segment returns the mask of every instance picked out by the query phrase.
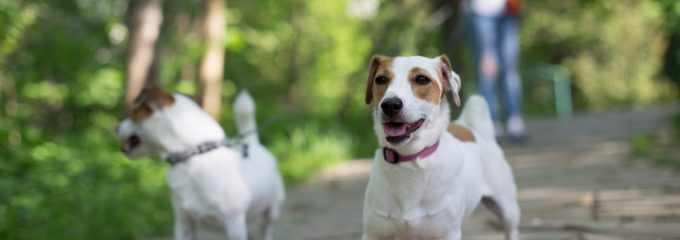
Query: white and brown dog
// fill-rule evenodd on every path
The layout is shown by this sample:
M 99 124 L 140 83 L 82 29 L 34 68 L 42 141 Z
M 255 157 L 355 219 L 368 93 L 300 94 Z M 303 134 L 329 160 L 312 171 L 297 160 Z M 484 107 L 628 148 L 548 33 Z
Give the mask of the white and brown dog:
M 172 194 L 172 203 L 175 217 L 174 232 L 175 239 L 194 239 L 197 226 L 202 226 L 208 230 L 226 230 L 230 240 L 247 240 L 247 222 L 255 218 L 261 218 L 263 239 L 272 239 L 272 224 L 279 216 L 284 198 L 284 187 L 282 179 L 278 171 L 276 159 L 260 142 L 256 132 L 255 105 L 251 97 L 245 92 L 240 94 L 234 105 L 236 120 L 239 131 L 244 137 L 242 141 L 249 147 L 244 155 L 241 148 L 229 145 L 222 127 L 190 98 L 180 94 L 168 94 L 157 87 L 146 87 L 137 98 L 130 118 L 123 121 L 116 130 L 118 138 L 123 144 L 123 151 L 131 158 L 155 154 L 170 162 L 172 166 L 168 169 L 167 178 Z
M 464 218 L 471 214 L 481 200 L 504 224 L 506 239 L 517 240 L 520 211 L 517 201 L 517 192 L 512 171 L 495 139 L 494 130 L 488 107 L 484 99 L 478 96 L 471 96 L 457 121 L 450 124 L 450 112 L 445 91 L 452 91 L 456 105 L 460 104 L 458 93 L 461 85 L 459 77 L 452 70 L 448 58 L 444 55 L 432 59 L 418 56 L 410 57 L 388 57 L 376 55 L 372 58 L 365 96 L 366 103 L 372 106 L 374 125 L 380 147 L 375 154 L 369 182 L 366 190 L 363 215 L 364 227 L 363 239 L 461 239 L 461 227 Z

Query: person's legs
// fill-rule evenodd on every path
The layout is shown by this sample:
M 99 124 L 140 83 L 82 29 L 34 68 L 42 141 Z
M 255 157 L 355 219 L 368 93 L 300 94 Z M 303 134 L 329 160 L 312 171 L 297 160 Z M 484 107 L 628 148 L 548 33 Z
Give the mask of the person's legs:
M 474 30 L 474 44 L 475 66 L 478 89 L 488 103 L 492 118 L 495 123 L 498 123 L 498 110 L 496 94 L 496 84 L 500 70 L 497 35 L 498 21 L 497 17 L 489 17 L 472 14 L 470 15 L 472 29 Z M 501 133 L 500 125 L 496 124 L 496 135 L 500 137 Z
M 522 105 L 521 101 L 522 95 L 522 88 L 518 65 L 519 57 L 519 25 L 517 17 L 509 16 L 503 16 L 499 22 L 500 28 L 499 32 L 500 38 L 500 48 L 501 72 L 501 86 L 503 93 L 505 109 L 508 118 L 507 123 L 507 130 L 510 136 L 514 138 L 524 138 L 526 133 L 524 122 L 522 116 Z

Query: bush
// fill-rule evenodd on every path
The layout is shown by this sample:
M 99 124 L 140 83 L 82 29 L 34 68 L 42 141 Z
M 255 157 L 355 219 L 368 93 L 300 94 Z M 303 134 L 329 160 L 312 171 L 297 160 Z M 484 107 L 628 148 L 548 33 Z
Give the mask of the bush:
M 680 114 L 676 114 L 671 120 L 672 120 L 673 131 L 669 132 L 665 131 L 651 134 L 638 135 L 632 138 L 630 142 L 633 153 L 636 157 L 649 161 L 653 164 L 672 167 L 676 169 L 680 169 L 680 151 L 678 150 L 680 145 Z
M 17 147 L 0 149 L 1 162 L 0 169 L 0 239 L 132 239 L 138 236 L 148 236 L 168 233 L 172 222 L 168 191 L 164 181 L 164 167 L 151 161 L 132 162 L 118 152 L 115 140 L 108 131 L 89 130 L 79 135 L 53 139 L 44 139 L 34 144 Z
M 667 43 L 663 29 L 663 15 L 661 7 L 656 1 L 614 0 L 601 1 L 559 1 L 533 2 L 529 4 L 523 24 L 522 43 L 527 62 L 546 62 L 565 65 L 571 73 L 577 94 L 578 106 L 597 109 L 623 105 L 640 105 L 670 98 L 676 94 L 675 87 L 666 79 L 660 77 L 663 56 Z
M 281 161 L 279 167 L 287 184 L 297 183 L 308 179 L 323 168 L 350 158 L 351 148 L 349 136 L 343 135 L 336 131 L 322 128 L 317 124 L 312 123 L 295 128 L 288 133 L 277 136 L 270 148 Z

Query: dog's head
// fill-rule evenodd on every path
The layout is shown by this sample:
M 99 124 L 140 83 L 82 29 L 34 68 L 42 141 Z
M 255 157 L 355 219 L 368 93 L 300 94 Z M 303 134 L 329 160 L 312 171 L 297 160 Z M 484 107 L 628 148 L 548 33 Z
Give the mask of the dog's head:
M 131 158 L 137 158 L 142 156 L 173 153 L 180 152 L 207 141 L 222 140 L 225 136 L 221 127 L 193 101 L 189 97 L 179 94 L 169 94 L 157 86 L 146 86 L 135 100 L 129 117 L 121 122 L 116 129 L 117 138 L 122 142 L 122 151 Z
M 408 152 L 432 143 L 432 136 L 438 137 L 444 127 L 441 122 L 448 123 L 448 105 L 445 97 L 447 91 L 452 91 L 455 103 L 460 106 L 460 100 L 458 94 L 461 85 L 459 76 L 452 71 L 449 59 L 443 55 L 432 59 L 418 56 L 408 57 L 388 57 L 380 55 L 372 56 L 365 96 L 366 103 L 372 106 L 376 132 L 382 146 L 386 145 L 398 149 L 405 146 Z

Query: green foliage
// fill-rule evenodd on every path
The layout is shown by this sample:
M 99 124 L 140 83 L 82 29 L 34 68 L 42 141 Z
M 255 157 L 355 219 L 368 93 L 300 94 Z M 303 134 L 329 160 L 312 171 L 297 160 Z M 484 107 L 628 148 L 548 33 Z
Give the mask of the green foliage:
M 295 183 L 306 180 L 315 173 L 324 167 L 350 158 L 350 138 L 337 132 L 329 133 L 317 124 L 313 124 L 294 129 L 289 135 L 277 136 L 274 141 L 271 150 L 277 153 L 277 157 L 284 159 L 280 164 L 283 176 L 287 183 Z
M 639 135 L 634 137 L 631 141 L 631 145 L 635 154 L 642 155 L 649 154 L 650 151 L 651 141 L 650 137 L 646 135 Z
M 677 149 L 680 144 L 679 138 L 673 134 L 667 133 L 657 133 L 659 134 L 639 135 L 634 137 L 630 143 L 635 156 L 656 165 L 672 167 L 676 169 L 680 169 L 680 160 Z
M 522 35 L 522 42 L 528 62 L 540 63 L 547 61 L 554 64 L 564 64 L 570 71 L 578 94 L 577 103 L 582 107 L 601 109 L 612 106 L 646 104 L 669 98 L 677 93 L 675 88 L 659 76 L 667 40 L 664 35 L 662 9 L 655 1 L 628 1 L 603 0 L 599 1 L 529 2 Z
M 0 104 L 4 110 L 0 114 L 0 203 L 0 239 L 129 239 L 168 233 L 172 221 L 167 188 L 164 183 L 164 167 L 151 161 L 132 162 L 119 153 L 113 130 L 122 115 L 122 97 L 124 90 L 122 63 L 123 45 L 114 43 L 106 36 L 113 27 L 122 23 L 124 12 L 120 1 L 65 1 L 0 1 Z
M 163 176 L 163 167 L 150 161 L 132 162 L 121 154 L 112 154 L 111 147 L 116 144 L 109 134 L 91 130 L 80 135 L 67 137 L 54 141 L 46 141 L 30 148 L 25 147 L 12 151 L 2 150 L 3 164 L 0 168 L 0 186 L 3 190 L 0 199 L 0 238 L 7 239 L 132 239 L 136 236 L 167 232 L 172 222 L 167 189 L 164 185 Z
M 672 0 L 655 0 L 656 4 L 657 2 L 659 6 L 662 9 L 664 21 L 663 20 L 663 25 L 665 32 L 672 34 L 680 31 L 680 2 Z
M 630 142 L 633 153 L 636 157 L 646 160 L 656 165 L 669 166 L 680 170 L 680 113 L 676 113 L 670 120 L 671 120 L 672 131 L 667 131 L 651 134 L 643 134 L 633 137 Z
M 664 75 L 673 81 L 678 86 L 680 86 L 680 2 L 673 0 L 655 0 L 655 2 L 659 4 L 663 13 L 663 23 L 665 35 L 667 36 L 669 42 L 664 54 L 663 71 Z

